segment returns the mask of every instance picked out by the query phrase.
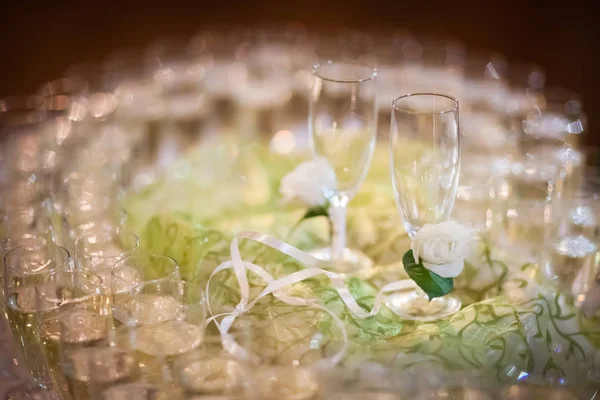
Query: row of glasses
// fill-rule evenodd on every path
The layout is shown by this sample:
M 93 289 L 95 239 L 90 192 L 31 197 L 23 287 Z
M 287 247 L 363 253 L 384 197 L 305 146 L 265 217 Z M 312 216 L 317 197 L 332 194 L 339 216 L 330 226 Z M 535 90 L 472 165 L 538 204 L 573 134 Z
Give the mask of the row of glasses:
M 299 105 L 305 105 L 312 79 L 308 71 L 311 63 L 329 58 L 363 60 L 379 67 L 386 84 L 377 88 L 380 100 L 380 123 L 388 124 L 392 93 L 427 91 L 434 89 L 467 101 L 463 96 L 473 92 L 474 76 L 470 74 L 468 60 L 470 56 L 461 45 L 454 42 L 413 36 L 405 32 L 375 32 L 346 30 L 332 35 L 315 35 L 302 26 L 293 24 L 279 29 L 236 28 L 229 31 L 203 31 L 191 38 L 164 38 L 150 45 L 146 51 L 133 56 L 120 53 L 107 61 L 104 73 L 108 88 L 115 86 L 118 124 L 142 134 L 135 141 L 140 148 L 138 153 L 155 158 L 152 162 L 167 166 L 191 144 L 197 142 L 199 131 L 213 131 L 209 116 L 233 107 L 240 111 L 228 114 L 239 114 L 242 130 L 259 133 L 265 130 L 271 137 L 280 132 L 292 132 L 294 150 L 305 146 L 304 137 L 306 128 L 296 124 L 300 119 Z M 531 85 L 539 89 L 542 79 L 514 80 L 516 90 L 525 92 Z M 494 70 L 497 78 L 519 77 L 518 68 L 509 63 L 507 68 Z M 138 179 L 139 186 L 156 179 L 147 167 Z M 66 74 L 77 80 L 87 75 L 73 72 L 73 68 Z M 226 129 L 226 125 L 220 124 L 219 130 Z M 389 130 L 386 124 L 383 134 Z
M 117 142 L 107 134 L 105 120 L 110 118 L 102 109 L 106 102 L 97 89 L 88 89 L 87 84 L 70 77 L 42 85 L 38 94 L 19 102 L 13 99 L 2 101 L 2 132 L 7 145 L 3 146 L 2 213 L 2 253 L 5 266 L 2 272 L 2 294 L 3 314 L 10 324 L 20 355 L 14 361 L 25 367 L 34 380 L 11 391 L 8 398 L 70 398 L 68 385 L 62 372 L 59 354 L 61 346 L 76 347 L 91 342 L 106 342 L 105 328 L 88 312 L 104 315 L 112 322 L 111 292 L 105 290 L 111 274 L 101 268 L 95 268 L 106 276 L 101 277 L 92 272 L 91 264 L 98 267 L 96 257 L 108 257 L 111 250 L 76 246 L 75 238 L 97 232 L 96 242 L 101 235 L 100 231 L 120 230 L 124 222 L 122 210 L 118 206 L 118 168 L 109 149 L 98 144 Z M 76 270 L 70 254 L 76 254 L 81 262 Z M 68 248 L 60 247 L 53 243 L 58 243 Z
M 7 246 L 9 240 L 20 240 L 48 233 L 49 223 L 45 210 L 46 182 L 41 173 L 43 162 L 44 147 L 39 138 L 47 116 L 43 107 L 43 99 L 39 96 L 11 97 L 0 101 L 0 132 L 2 136 L 2 149 L 1 153 L 2 169 L 2 175 L 0 181 L 0 191 L 2 195 L 0 202 L 0 235 Z
M 213 131 L 212 124 L 204 116 L 207 110 L 224 110 L 223 100 L 235 105 L 244 121 L 240 126 L 253 132 L 256 126 L 265 126 L 273 140 L 273 150 L 285 153 L 296 151 L 305 146 L 304 129 L 288 122 L 286 107 L 292 108 L 293 120 L 301 120 L 298 104 L 304 105 L 312 80 L 307 68 L 310 63 L 328 56 L 345 59 L 364 60 L 380 66 L 380 78 L 386 75 L 385 83 L 377 88 L 379 124 L 389 120 L 391 94 L 428 89 L 425 83 L 440 82 L 435 88 L 462 100 L 469 111 L 469 98 L 463 98 L 463 93 L 490 93 L 485 90 L 470 90 L 490 88 L 476 82 L 493 76 L 494 81 L 510 81 L 509 95 L 515 91 L 540 90 L 543 86 L 543 72 L 529 73 L 526 79 L 520 79 L 518 66 L 503 68 L 494 61 L 478 63 L 472 74 L 463 47 L 453 42 L 415 37 L 403 32 L 373 32 L 345 31 L 328 37 L 311 33 L 301 26 L 292 25 L 283 29 L 237 29 L 230 32 L 204 31 L 191 38 L 166 38 L 151 44 L 145 52 L 132 55 L 124 51 L 112 57 L 100 68 L 76 66 L 66 71 L 72 86 L 85 80 L 84 88 L 71 91 L 82 95 L 93 120 L 105 120 L 115 114 L 110 133 L 103 132 L 101 142 L 110 142 L 117 138 L 125 138 L 123 159 L 130 153 L 137 167 L 125 169 L 124 180 L 138 188 L 156 179 L 156 165 L 167 167 L 184 151 L 198 141 L 199 132 Z M 504 110 L 496 110 L 496 116 L 486 119 L 486 124 L 491 120 L 493 126 L 483 134 L 473 128 L 476 146 L 493 130 L 496 143 L 507 143 L 506 137 L 495 127 Z M 259 96 L 277 98 L 265 107 L 253 107 L 251 99 Z M 472 118 L 465 112 L 465 127 L 471 118 L 476 127 L 482 119 L 477 115 Z M 111 153 L 107 148 L 97 148 L 85 156 Z M 47 89 L 40 92 L 60 94 L 61 90 Z M 529 98 L 524 96 L 528 103 L 523 109 L 531 109 Z M 214 84 L 227 87 L 222 90 L 213 88 Z M 465 149 L 471 141 L 465 140 Z
M 182 362 L 200 349 L 204 338 L 204 324 L 206 317 L 203 291 L 199 285 L 182 281 L 179 275 L 177 263 L 169 257 L 149 254 L 136 254 L 124 258 L 117 262 L 111 272 L 111 291 L 113 319 L 110 343 L 92 344 L 72 351 L 65 346 L 62 356 L 63 370 L 71 383 L 69 389 L 74 399 L 100 398 L 123 398 L 133 396 L 142 396 L 142 398 L 168 397 L 182 398 L 183 390 L 179 382 Z M 137 284 L 132 286 L 130 277 L 135 270 Z
M 35 95 L 12 97 L 0 100 L 0 132 L 1 136 L 0 165 L 0 256 L 4 265 L 4 258 L 11 250 L 25 247 L 39 249 L 55 239 L 47 212 L 48 174 L 44 172 L 50 169 L 51 164 L 45 144 L 41 138 L 48 116 L 43 97 Z M 13 385 L 19 382 L 29 385 L 19 366 L 24 363 L 15 350 L 22 342 L 14 339 L 7 329 L 12 329 L 8 311 L 9 298 L 5 296 L 7 284 L 11 282 L 11 277 L 5 278 L 4 266 L 0 270 L 0 304 L 2 308 L 0 343 L 3 349 L 9 349 L 3 354 L 2 375 Z M 25 275 L 45 268 L 45 263 L 40 259 L 33 270 L 23 271 Z M 13 259 L 10 264 L 14 268 L 19 268 L 18 261 Z
M 33 359 L 40 361 L 39 342 L 35 340 L 36 331 L 27 326 L 28 313 L 36 300 L 35 294 L 25 289 L 36 276 L 41 276 L 43 270 L 54 270 L 69 262 L 68 253 L 63 253 L 56 247 L 47 247 L 55 239 L 47 213 L 48 197 L 51 186 L 48 178 L 54 166 L 49 147 L 43 138 L 48 118 L 48 112 L 43 96 L 34 95 L 7 98 L 0 100 L 0 130 L 2 143 L 0 154 L 1 173 L 0 182 L 0 254 L 3 266 L 0 271 L 0 303 L 2 310 L 0 345 L 4 349 L 2 366 L 3 386 L 10 383 L 13 388 L 9 390 L 9 396 L 25 395 L 50 381 L 49 372 L 42 363 L 28 362 Z M 35 382 L 31 382 L 23 374 L 23 370 L 33 373 Z M 24 249 L 31 249 L 32 257 L 27 256 Z M 25 322 L 17 327 L 15 322 Z M 4 259 L 8 265 L 5 269 Z
M 198 284 L 184 283 L 180 278 L 177 263 L 169 257 L 150 254 L 132 254 L 137 245 L 137 238 L 123 235 L 109 238 L 83 237 L 77 241 L 77 263 L 75 267 L 67 249 L 41 241 L 35 245 L 23 246 L 9 252 L 5 258 L 4 287 L 6 303 L 6 313 L 24 363 L 38 387 L 36 395 L 52 395 L 55 391 L 64 399 L 79 399 L 98 398 L 105 389 L 104 398 L 112 398 L 112 391 L 135 394 L 144 386 L 152 393 L 167 387 L 171 390 L 179 357 L 199 347 L 203 340 L 205 315 L 203 290 Z M 11 392 L 10 398 L 16 399 L 34 393 L 26 388 Z

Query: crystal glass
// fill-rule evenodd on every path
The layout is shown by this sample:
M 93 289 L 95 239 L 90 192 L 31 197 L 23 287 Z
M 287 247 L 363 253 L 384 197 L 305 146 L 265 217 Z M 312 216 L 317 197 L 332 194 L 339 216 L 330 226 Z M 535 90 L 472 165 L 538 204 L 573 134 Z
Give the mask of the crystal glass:
M 0 268 L 0 304 L 6 304 L 4 294 L 5 285 L 4 284 L 5 263 L 7 259 L 6 257 L 9 252 L 18 248 L 22 248 L 21 254 L 25 253 L 27 249 L 39 252 L 44 252 L 47 246 L 54 246 L 54 243 L 45 236 L 27 235 L 23 237 L 2 238 L 0 241 L 0 254 L 2 262 L 2 268 Z M 8 260 L 11 264 L 8 268 L 14 269 L 19 268 L 20 262 L 19 260 L 24 260 L 24 256 L 18 256 L 13 253 Z M 70 268 L 72 261 L 69 257 L 69 262 L 63 266 L 66 268 Z M 45 258 L 46 256 L 42 254 L 39 258 Z M 53 265 L 51 268 L 55 268 Z
M 94 270 L 107 268 L 112 269 L 117 261 L 135 252 L 139 246 L 139 240 L 137 236 L 130 232 L 118 228 L 116 229 L 106 229 L 80 236 L 77 240 L 75 245 L 76 255 L 76 266 L 80 269 L 87 269 Z
M 180 315 L 182 309 L 183 295 L 183 284 L 180 276 L 177 261 L 167 256 L 156 254 L 133 254 L 118 261 L 112 270 L 111 277 L 112 292 L 114 299 L 114 318 L 118 323 L 135 326 L 148 325 L 154 325 L 175 319 Z
M 596 172 L 588 171 L 573 196 L 566 197 L 556 192 L 552 197 L 548 214 L 544 247 L 541 259 L 541 268 L 546 277 L 553 281 L 561 291 L 570 294 L 578 305 L 585 301 L 585 296 L 598 272 L 598 243 L 600 243 L 600 235 L 598 229 L 598 222 L 600 218 L 600 177 Z
M 39 316 L 51 315 L 55 313 L 52 305 L 39 303 L 37 284 L 49 274 L 56 270 L 70 268 L 72 264 L 69 254 L 65 249 L 42 242 L 38 242 L 16 248 L 8 252 L 4 258 L 3 291 L 3 302 L 6 306 L 4 311 L 19 350 L 21 363 L 32 376 L 36 386 L 42 390 L 52 388 L 51 372 L 43 350 Z M 26 387 L 14 392 L 14 396 L 21 395 L 27 392 Z
M 206 320 L 206 313 L 204 293 L 201 285 L 194 283 L 180 283 L 181 296 L 177 314 L 168 319 L 142 322 L 138 320 L 138 324 L 130 324 L 117 327 L 115 345 L 127 350 L 134 355 L 142 381 L 175 386 L 182 375 L 187 377 L 186 383 L 193 378 L 193 371 L 182 370 L 190 367 L 188 361 L 195 360 L 197 353 L 201 351 L 204 338 L 204 327 Z M 158 307 L 151 311 L 157 313 L 161 312 Z
M 100 232 L 109 230 L 122 229 L 125 225 L 127 218 L 127 214 L 120 204 L 120 192 L 116 185 L 105 180 L 100 185 L 96 182 L 102 178 L 93 179 L 79 172 L 74 172 L 64 179 L 61 196 L 55 199 L 55 209 L 61 212 L 52 217 L 53 230 L 62 243 L 74 252 L 74 244 L 78 237 L 87 235 L 93 232 Z
M 61 393 L 63 398 L 68 399 L 70 390 L 61 365 L 63 360 L 61 356 L 66 352 L 100 343 L 108 343 L 112 332 L 111 301 L 110 293 L 106 291 L 99 276 L 90 271 L 69 270 L 53 272 L 36 284 L 36 288 L 38 296 L 38 304 L 53 304 L 53 312 L 44 314 L 38 321 L 40 325 L 43 350 L 52 374 L 55 389 Z
M 39 249 L 33 248 L 17 248 L 6 255 L 5 278 L 5 290 L 7 298 L 7 315 L 25 365 L 39 386 L 45 388 L 63 384 L 58 367 L 57 349 L 60 332 L 58 326 L 59 319 L 67 316 L 89 303 L 106 314 L 110 309 L 104 305 L 108 299 L 95 298 L 96 290 L 101 288 L 101 279 L 95 274 L 80 273 L 70 269 L 71 265 L 67 252 L 62 248 L 50 245 Z
M 323 168 L 331 169 L 335 176 L 330 185 L 322 188 L 325 197 L 330 203 L 329 212 L 333 228 L 332 248 L 317 251 L 315 255 L 319 258 L 333 260 L 335 270 L 348 272 L 368 268 L 373 264 L 361 251 L 346 248 L 346 216 L 348 203 L 357 192 L 367 173 L 375 146 L 377 124 L 376 93 L 375 80 L 377 75 L 375 70 L 363 65 L 347 63 L 328 62 L 314 67 L 314 81 L 310 97 L 310 109 L 309 126 L 311 146 L 315 160 L 322 163 Z M 322 171 L 326 174 L 330 171 Z
M 63 395 L 67 398 L 69 394 L 73 399 L 95 399 L 103 390 L 112 385 L 136 381 L 139 376 L 138 368 L 133 355 L 125 349 L 114 346 L 114 338 L 113 321 L 111 317 L 110 294 L 104 286 L 94 288 L 104 294 L 103 306 L 99 307 L 94 302 L 88 301 L 79 306 L 74 312 L 60 319 L 60 340 L 59 352 L 60 362 L 66 385 Z
M 498 244 L 516 256 L 523 257 L 523 261 L 531 261 L 537 259 L 540 252 L 544 246 L 545 235 L 550 223 L 549 218 L 553 216 L 549 211 L 551 198 L 571 197 L 579 179 L 576 175 L 581 169 L 577 166 L 582 163 L 583 156 L 568 146 L 558 143 L 549 143 L 535 136 L 526 135 L 519 142 L 519 149 L 510 167 L 510 172 L 507 178 L 510 190 L 506 211 L 504 236 Z
M 459 114 L 458 101 L 449 96 L 429 93 L 405 95 L 393 100 L 393 109 L 390 148 L 391 172 L 396 201 L 405 227 L 411 239 L 426 224 L 435 224 L 448 219 L 452 210 L 457 192 L 461 158 L 461 144 L 459 130 Z M 420 288 L 412 291 L 395 294 L 389 297 L 388 304 L 392 310 L 404 318 L 422 320 L 438 319 L 452 314 L 460 309 L 461 303 L 459 299 L 451 295 L 429 301 Z
M 93 232 L 89 232 L 78 238 L 75 244 L 75 258 L 76 268 L 83 270 L 90 270 L 96 272 L 102 279 L 107 290 L 111 291 L 111 277 L 112 269 L 119 260 L 135 252 L 139 246 L 139 240 L 137 236 L 122 229 L 109 229 Z M 133 274 L 131 277 L 134 281 L 139 278 L 139 274 Z

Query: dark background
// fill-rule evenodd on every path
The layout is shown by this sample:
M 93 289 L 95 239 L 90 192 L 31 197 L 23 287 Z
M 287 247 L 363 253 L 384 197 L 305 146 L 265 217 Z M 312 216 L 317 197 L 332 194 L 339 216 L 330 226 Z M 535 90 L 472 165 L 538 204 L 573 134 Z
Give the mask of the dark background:
M 594 1 L 513 1 L 507 0 L 457 1 L 403 1 L 399 0 L 379 1 L 300 0 L 192 1 L 165 0 L 161 1 L 54 1 L 0 0 L 0 97 L 34 91 L 40 83 L 57 77 L 70 65 L 80 61 L 101 60 L 116 49 L 134 46 L 143 46 L 159 35 L 192 34 L 207 24 L 219 26 L 275 22 L 300 21 L 313 28 L 336 27 L 368 27 L 379 26 L 405 28 L 416 34 L 427 34 L 463 40 L 468 49 L 499 51 L 509 59 L 538 63 L 546 69 L 549 85 L 563 86 L 581 94 L 590 122 L 586 142 L 600 144 L 600 137 L 595 136 L 595 130 L 600 128 L 600 15 Z

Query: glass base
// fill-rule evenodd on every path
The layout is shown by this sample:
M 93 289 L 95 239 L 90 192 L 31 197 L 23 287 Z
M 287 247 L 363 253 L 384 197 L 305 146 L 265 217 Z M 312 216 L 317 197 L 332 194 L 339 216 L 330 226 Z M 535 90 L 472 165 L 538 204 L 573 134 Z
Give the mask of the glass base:
M 454 314 L 460 310 L 462 303 L 459 298 L 451 294 L 429 301 L 425 293 L 419 289 L 394 293 L 388 296 L 386 302 L 387 307 L 400 317 L 404 319 L 419 321 L 433 321 L 445 318 Z
M 358 250 L 345 248 L 342 259 L 333 261 L 331 258 L 331 248 L 323 248 L 319 249 L 315 249 L 309 253 L 320 260 L 328 261 L 332 262 L 331 270 L 345 275 L 359 273 L 362 271 L 369 269 L 373 267 L 373 261 L 365 254 Z

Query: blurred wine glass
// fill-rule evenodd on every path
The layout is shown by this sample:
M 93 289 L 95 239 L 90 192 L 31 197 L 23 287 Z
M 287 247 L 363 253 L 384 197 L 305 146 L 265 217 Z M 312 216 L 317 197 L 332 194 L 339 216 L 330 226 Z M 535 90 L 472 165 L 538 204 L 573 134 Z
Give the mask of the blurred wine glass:
M 334 269 L 341 271 L 359 270 L 370 267 L 372 263 L 368 257 L 359 251 L 346 248 L 346 216 L 347 204 L 357 192 L 367 173 L 375 147 L 377 124 L 377 111 L 375 79 L 377 75 L 375 69 L 363 65 L 339 62 L 328 62 L 315 67 L 314 72 L 315 77 L 310 100 L 310 116 L 309 125 L 312 151 L 322 173 L 334 176 L 322 190 L 330 204 L 329 211 L 333 227 L 333 239 L 331 248 L 317 251 L 315 255 L 320 258 L 334 261 Z

